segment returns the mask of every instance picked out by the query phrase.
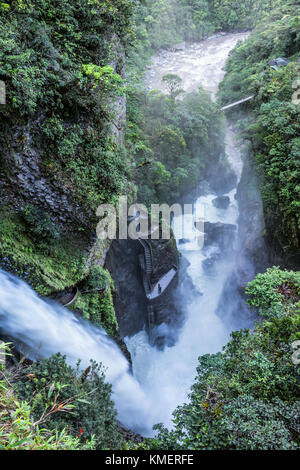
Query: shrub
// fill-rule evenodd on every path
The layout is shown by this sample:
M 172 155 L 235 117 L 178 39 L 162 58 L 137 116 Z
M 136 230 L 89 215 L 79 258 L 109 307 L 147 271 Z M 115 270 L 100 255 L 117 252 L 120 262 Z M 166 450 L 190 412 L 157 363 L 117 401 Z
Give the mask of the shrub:
M 55 227 L 49 215 L 42 209 L 36 206 L 28 205 L 21 211 L 21 216 L 26 224 L 26 226 L 34 239 L 37 243 L 45 242 L 49 244 L 54 244 L 58 240 L 59 236 L 59 232 Z
M 291 283 L 299 289 L 299 273 L 281 271 L 277 268 L 272 268 L 264 274 L 258 274 L 255 280 L 250 283 L 248 290 L 251 294 L 251 302 L 262 312 L 267 312 L 267 319 L 256 325 L 254 331 L 244 330 L 232 333 L 232 337 L 222 353 L 200 356 L 197 371 L 197 375 L 187 402 L 173 412 L 174 429 L 169 431 L 162 425 L 156 425 L 157 435 L 154 440 L 146 441 L 149 449 L 215 449 L 258 450 L 299 449 L 299 375 L 298 366 L 292 362 L 292 342 L 300 338 L 299 328 L 300 324 L 300 306 L 297 296 L 289 297 L 288 301 L 281 293 L 275 292 L 281 282 Z
M 111 283 L 111 279 L 109 273 L 104 269 L 100 266 L 93 266 L 90 271 L 86 284 L 87 286 L 87 290 L 96 291 L 102 291 L 106 289 L 109 285 Z
M 20 398 L 30 403 L 33 416 L 35 420 L 39 420 L 43 414 L 49 412 L 56 403 L 63 404 L 59 412 L 50 414 L 47 423 L 49 429 L 60 431 L 66 429 L 71 436 L 80 436 L 80 442 L 84 442 L 93 438 L 95 445 L 97 449 L 117 449 L 121 444 L 121 438 L 117 427 L 116 412 L 111 397 L 111 386 L 105 380 L 104 370 L 102 366 L 92 361 L 90 366 L 84 373 L 80 373 L 78 364 L 76 370 L 67 365 L 65 359 L 59 353 L 49 358 L 33 364 L 25 369 L 23 379 L 17 383 L 17 393 Z M 72 403 L 72 409 L 65 409 L 65 403 Z
M 300 299 L 300 273 L 292 271 L 282 270 L 278 267 L 271 268 L 268 268 L 266 272 L 258 274 L 254 280 L 248 283 L 246 291 L 249 297 L 248 302 L 251 307 L 258 308 L 261 315 L 265 317 L 277 315 L 281 313 L 286 303 L 294 303 Z
M 42 427 L 36 424 L 32 416 L 32 409 L 28 402 L 22 401 L 18 401 L 10 382 L 15 378 L 14 374 L 18 375 L 20 371 L 12 372 L 6 370 L 2 373 L 3 379 L 0 380 L 0 450 L 68 450 L 91 449 L 95 447 L 92 439 L 83 444 L 78 437 L 72 437 L 64 429 L 60 431 L 47 429 L 44 425 Z M 7 355 L 9 355 L 8 345 L 2 343 L 0 346 L 0 354 L 4 347 Z

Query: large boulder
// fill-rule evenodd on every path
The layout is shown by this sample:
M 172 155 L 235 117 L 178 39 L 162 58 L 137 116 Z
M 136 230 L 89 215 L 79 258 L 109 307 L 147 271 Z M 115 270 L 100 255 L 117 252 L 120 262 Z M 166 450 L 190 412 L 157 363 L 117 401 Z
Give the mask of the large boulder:
M 202 267 L 205 274 L 209 275 L 213 275 L 215 272 L 215 268 L 216 262 L 220 259 L 221 255 L 218 251 L 217 253 L 214 253 L 202 261 Z
M 227 209 L 230 203 L 230 199 L 229 196 L 218 196 L 218 197 L 212 200 L 213 205 L 217 208 L 222 209 Z
M 177 330 L 181 323 L 180 313 L 177 307 L 178 302 L 174 295 L 178 280 L 176 276 L 170 285 L 161 295 L 151 302 L 152 318 L 151 331 L 149 331 L 149 304 L 143 284 L 140 259 L 143 259 L 143 246 L 136 240 L 121 240 L 117 239 L 112 242 L 106 258 L 106 266 L 109 270 L 114 281 L 115 290 L 114 297 L 114 304 L 121 338 L 134 335 L 145 328 L 151 337 L 151 342 L 160 348 L 173 345 L 176 340 L 176 335 L 172 332 Z M 149 240 L 152 253 L 152 262 L 153 268 L 151 276 L 152 287 L 167 272 L 173 267 L 178 267 L 179 261 L 179 254 L 176 247 L 175 238 L 168 240 Z
M 110 272 L 113 280 L 115 289 L 114 294 L 114 305 L 119 327 L 120 336 L 123 338 L 127 336 L 131 336 L 142 330 L 147 322 L 147 304 L 144 289 L 142 284 L 138 261 L 138 257 L 141 251 L 141 247 L 137 241 L 129 239 L 125 240 L 116 239 L 112 242 L 109 250 L 106 256 L 106 266 Z
M 233 248 L 236 236 L 236 232 L 237 226 L 233 224 L 225 224 L 220 222 L 214 223 L 209 222 L 205 222 L 204 225 L 205 238 L 204 243 L 204 248 L 213 245 L 217 245 L 221 250 L 226 252 L 232 250 Z
M 231 167 L 225 162 L 221 161 L 218 167 L 214 173 L 210 181 L 210 186 L 212 190 L 219 196 L 221 196 L 225 193 L 227 193 L 237 186 L 237 177 L 235 173 Z

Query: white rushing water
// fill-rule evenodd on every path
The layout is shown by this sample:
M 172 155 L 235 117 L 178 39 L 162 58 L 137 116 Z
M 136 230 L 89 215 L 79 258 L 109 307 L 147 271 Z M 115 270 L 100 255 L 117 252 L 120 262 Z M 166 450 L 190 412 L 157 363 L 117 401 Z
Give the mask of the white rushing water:
M 49 302 L 42 299 L 23 281 L 11 275 L 0 270 L 0 331 L 21 343 L 21 350 L 32 359 L 46 358 L 57 352 L 66 355 L 69 364 L 75 367 L 79 357 L 81 361 L 81 368 L 86 369 L 92 359 L 103 364 L 106 369 L 106 378 L 113 386 L 113 396 L 118 412 L 118 418 L 124 425 L 142 432 L 152 424 L 150 402 L 139 383 L 135 380 L 129 370 L 129 364 L 117 346 L 102 328 L 96 328 L 88 322 L 75 316 L 72 312 L 53 302 Z
M 126 338 L 126 343 L 132 357 L 134 375 L 147 393 L 156 398 L 155 407 L 159 414 L 159 421 L 170 427 L 172 414 L 177 405 L 182 404 L 186 399 L 195 376 L 199 356 L 208 353 L 220 352 L 229 339 L 233 326 L 216 313 L 225 283 L 232 271 L 234 258 L 219 260 L 214 274 L 208 273 L 203 269 L 202 262 L 213 254 L 216 247 L 200 251 L 197 238 L 197 232 L 189 220 L 191 216 L 185 215 L 184 236 L 186 243 L 177 245 L 179 250 L 189 263 L 187 271 L 195 288 L 192 296 L 188 297 L 179 289 L 178 295 L 184 299 L 186 320 L 175 345 L 161 351 L 149 345 L 147 334 L 143 331 L 130 338 Z M 164 89 L 160 78 L 167 73 L 177 73 L 182 79 L 183 89 L 190 92 L 201 86 L 209 91 L 213 100 L 224 73 L 223 67 L 230 52 L 238 41 L 247 38 L 248 32 L 214 37 L 200 43 L 180 47 L 176 52 L 164 51 L 153 58 L 152 64 L 145 77 L 145 81 L 149 89 Z M 230 199 L 230 205 L 225 209 L 217 209 L 212 202 L 217 194 L 207 194 L 200 197 L 195 202 L 195 212 L 204 215 L 204 222 L 234 224 L 238 224 L 238 206 L 235 198 L 236 188 L 227 194 Z M 228 127 L 226 131 L 226 151 L 230 165 L 240 180 L 242 169 L 242 161 L 239 149 L 236 144 L 233 130 Z M 242 318 L 238 327 L 250 326 Z
M 184 402 L 195 377 L 198 355 L 220 351 L 228 340 L 232 328 L 216 312 L 226 279 L 231 271 L 234 260 L 220 259 L 215 274 L 209 274 L 203 270 L 202 263 L 213 252 L 199 250 L 194 231 L 184 233 L 189 242 L 177 246 L 189 262 L 188 273 L 195 288 L 192 296 L 184 298 L 186 319 L 176 344 L 161 351 L 149 345 L 147 334 L 143 331 L 126 340 L 133 362 L 133 375 L 130 373 L 128 363 L 116 345 L 101 328 L 96 328 L 56 304 L 47 302 L 39 298 L 26 283 L 0 270 L 0 329 L 6 334 L 26 345 L 32 356 L 33 352 L 39 357 L 47 357 L 58 351 L 66 355 L 69 363 L 74 366 L 79 357 L 82 361 L 82 367 L 86 367 L 91 358 L 105 365 L 107 380 L 113 385 L 113 398 L 116 404 L 119 419 L 125 426 L 147 435 L 151 434 L 152 425 L 158 422 L 171 426 L 171 414 L 178 405 Z M 163 64 L 159 56 L 155 57 L 146 79 L 150 88 L 160 88 L 160 76 L 170 71 L 175 72 L 183 77 L 183 87 L 189 91 L 201 84 L 214 94 L 224 73 L 222 69 L 229 52 L 238 40 L 245 38 L 246 34 L 230 34 L 221 37 L 209 39 L 199 44 L 187 46 L 180 52 L 163 52 Z M 230 203 L 228 209 L 217 209 L 211 202 L 217 196 L 209 193 L 199 198 L 195 204 L 205 208 L 205 221 L 237 224 L 238 210 L 234 190 L 229 193 Z M 234 143 L 234 135 L 228 128 L 226 142 L 231 164 L 239 179 L 242 166 L 240 154 Z
M 202 266 L 202 262 L 210 257 L 214 252 L 218 252 L 216 247 L 210 247 L 204 250 L 199 250 L 198 239 L 198 233 L 192 229 L 193 225 L 189 222 L 190 216 L 185 216 L 187 220 L 184 231 L 185 244 L 178 244 L 179 250 L 189 263 L 187 271 L 195 288 L 193 295 L 189 298 L 179 289 L 178 295 L 184 298 L 186 320 L 180 333 L 177 343 L 172 347 L 167 347 L 162 351 L 150 346 L 146 332 L 142 331 L 132 337 L 125 340 L 132 357 L 134 375 L 141 384 L 146 393 L 155 399 L 155 416 L 159 415 L 158 421 L 170 426 L 172 413 L 177 406 L 185 401 L 195 376 L 198 357 L 203 354 L 221 351 L 223 346 L 227 343 L 233 328 L 216 313 L 225 282 L 233 269 L 234 257 L 230 260 L 226 258 L 218 262 L 214 273 L 207 273 Z M 196 206 L 204 207 L 204 217 L 207 222 L 220 222 L 237 225 L 238 213 L 237 203 L 234 197 L 235 189 L 227 194 L 230 198 L 230 205 L 226 210 L 218 209 L 211 202 L 217 195 L 210 194 L 198 198 Z M 241 323 L 240 327 L 249 326 Z

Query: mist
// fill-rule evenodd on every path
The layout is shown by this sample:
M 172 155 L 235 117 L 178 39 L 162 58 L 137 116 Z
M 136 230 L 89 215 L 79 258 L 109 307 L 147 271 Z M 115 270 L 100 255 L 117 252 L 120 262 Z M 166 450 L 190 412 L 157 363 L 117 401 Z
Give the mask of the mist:
M 153 435 L 152 426 L 156 423 L 161 422 L 172 428 L 172 413 L 177 406 L 185 402 L 194 379 L 199 355 L 219 352 L 228 341 L 233 330 L 251 326 L 252 320 L 244 300 L 240 295 L 235 272 L 237 258 L 241 259 L 241 245 L 239 234 L 246 231 L 245 220 L 240 217 L 236 195 L 243 165 L 240 151 L 235 142 L 234 131 L 227 126 L 226 149 L 231 170 L 236 175 L 229 189 L 217 181 L 206 181 L 206 185 L 199 185 L 196 209 L 204 208 L 205 230 L 204 247 L 199 249 L 197 232 L 190 223 L 185 223 L 184 242 L 176 241 L 182 257 L 182 268 L 179 274 L 179 285 L 175 295 L 182 310 L 183 322 L 179 331 L 165 324 L 158 325 L 156 334 L 177 338 L 174 345 L 160 350 L 150 345 L 147 333 L 143 330 L 131 337 L 126 337 L 125 341 L 132 357 L 132 373 L 127 361 L 116 345 L 101 328 L 97 328 L 56 304 L 40 299 L 26 283 L 0 271 L 0 321 L 2 333 L 19 342 L 20 348 L 33 359 L 45 358 L 56 352 L 66 355 L 68 363 L 74 366 L 80 357 L 82 368 L 86 368 L 91 358 L 105 366 L 107 381 L 111 383 L 119 421 L 125 426 L 147 436 Z M 204 41 L 200 44 L 187 46 L 179 53 L 168 51 L 156 56 L 146 78 L 149 88 L 160 88 L 161 76 L 167 72 L 177 72 L 182 78 L 185 91 L 193 91 L 201 84 L 211 92 L 213 99 L 224 74 L 223 67 L 230 51 L 239 39 L 247 38 L 247 33 L 224 36 Z M 255 272 L 252 261 L 245 253 L 242 257 L 247 272 Z M 218 199 L 221 195 L 226 204 L 220 206 Z

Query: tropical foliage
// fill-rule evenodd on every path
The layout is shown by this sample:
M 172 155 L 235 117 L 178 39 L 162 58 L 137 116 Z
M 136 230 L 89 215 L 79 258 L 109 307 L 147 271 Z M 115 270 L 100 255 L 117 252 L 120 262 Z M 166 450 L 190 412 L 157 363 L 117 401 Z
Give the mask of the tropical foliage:
M 289 1 L 274 10 L 252 34 L 246 43 L 237 46 L 227 64 L 227 73 L 221 86 L 220 99 L 224 105 L 254 93 L 255 99 L 241 106 L 243 111 L 238 117 L 236 112 L 232 112 L 232 118 L 243 117 L 240 123 L 242 136 L 251 143 L 250 151 L 254 158 L 260 179 L 268 240 L 276 253 L 293 253 L 294 257 L 300 254 L 300 180 L 299 157 L 300 148 L 299 133 L 300 129 L 299 110 L 296 93 L 299 74 L 299 48 L 300 44 L 299 27 L 299 19 L 294 1 Z M 286 67 L 270 68 L 268 62 L 279 57 L 289 58 L 289 63 Z
M 108 273 L 98 265 L 87 265 L 87 252 L 90 248 L 91 214 L 100 203 L 115 203 L 121 193 L 147 204 L 163 201 L 173 203 L 196 185 L 219 160 L 223 150 L 222 116 L 203 89 L 189 95 L 182 93 L 180 76 L 168 74 L 163 79 L 168 89 L 166 95 L 158 91 L 146 92 L 142 77 L 152 51 L 184 41 L 196 41 L 220 31 L 237 31 L 255 28 L 247 41 L 237 45 L 226 66 L 226 73 L 219 95 L 219 103 L 226 104 L 252 94 L 256 97 L 229 116 L 233 119 L 242 118 L 239 124 L 242 136 L 249 142 L 249 155 L 255 162 L 261 185 L 268 240 L 275 252 L 283 256 L 300 254 L 299 100 L 295 97 L 299 76 L 299 19 L 296 0 L 112 0 L 8 0 L 0 3 L 0 80 L 6 84 L 7 105 L 0 107 L 1 136 L 0 195 L 4 202 L 1 210 L 0 239 L 1 267 L 24 277 L 41 295 L 79 284 L 82 291 L 73 307 L 94 323 L 103 325 L 111 336 L 117 335 L 118 328 L 113 305 L 113 283 Z M 235 331 L 223 352 L 200 357 L 194 384 L 187 402 L 174 411 L 174 428 L 169 430 L 157 424 L 155 439 L 146 439 L 140 447 L 148 449 L 235 449 L 244 450 L 299 449 L 299 365 L 292 345 L 299 340 L 300 304 L 300 274 L 274 267 L 258 275 L 247 287 L 248 303 L 260 319 L 253 330 Z M 1 370 L 0 391 L 0 449 L 117 449 L 124 445 L 117 421 L 110 385 L 106 382 L 103 367 L 93 362 L 85 371 L 67 365 L 60 354 L 39 362 Z M 41 202 L 7 178 L 13 167 L 16 177 L 19 166 L 32 160 L 32 156 L 37 158 L 41 178 L 53 182 L 69 194 L 78 210 L 88 215 L 76 228 L 60 224 L 42 207 Z M 278 57 L 288 57 L 289 65 L 270 69 L 268 62 Z M 124 143 L 120 109 L 127 99 L 127 116 Z M 127 62 L 127 78 L 124 73 L 125 58 Z
M 59 354 L 23 369 L 21 377 L 15 384 L 16 393 L 20 398 L 30 404 L 30 413 L 36 424 L 47 423 L 47 429 L 60 433 L 66 430 L 70 436 L 79 438 L 79 442 L 83 444 L 92 441 L 96 449 L 120 448 L 122 439 L 117 427 L 116 412 L 111 397 L 111 386 L 106 382 L 103 367 L 94 362 L 83 372 L 79 370 L 79 365 L 74 369 L 67 365 L 64 358 Z
M 299 365 L 292 358 L 293 352 L 292 343 L 300 339 L 300 304 L 299 273 L 283 271 L 275 267 L 260 275 L 248 285 L 247 291 L 250 295 L 249 304 L 257 309 L 265 320 L 257 324 L 253 332 L 246 330 L 232 333 L 232 338 L 221 353 L 200 356 L 197 371 L 197 376 L 187 403 L 177 408 L 174 413 L 174 430 L 169 431 L 161 425 L 156 426 L 158 433 L 156 439 L 148 442 L 149 448 L 178 449 L 205 449 L 270 450 L 299 448 L 299 385 L 298 381 Z
M 136 182 L 138 186 L 138 200 L 147 204 L 165 202 L 173 203 L 189 189 L 195 187 L 208 168 L 217 163 L 222 150 L 222 119 L 216 107 L 211 101 L 208 93 L 201 89 L 197 92 L 184 95 L 182 100 L 174 98 L 179 93 L 180 80 L 178 76 L 169 77 L 165 75 L 165 79 L 169 81 L 169 94 L 165 95 L 159 91 L 147 92 L 131 88 L 128 94 L 127 120 L 127 130 L 126 135 L 128 148 L 135 161 L 134 166 Z
M 1 365 L 0 394 L 0 450 L 82 450 L 95 448 L 93 438 L 83 443 L 78 436 L 73 437 L 63 429 L 60 431 L 47 428 L 47 424 L 46 411 L 43 418 L 35 421 L 33 417 L 33 408 L 29 403 L 18 398 L 15 391 L 12 387 L 12 379 L 16 379 L 21 371 L 19 369 L 13 373 L 6 370 Z M 56 394 L 56 403 L 51 404 L 51 408 L 48 409 L 48 414 L 52 409 L 52 416 L 56 413 L 60 413 L 63 408 L 70 411 L 72 407 L 71 403 L 66 403 L 58 401 L 59 393 Z M 10 355 L 8 344 L 2 343 L 0 346 L 0 354 Z M 60 390 L 60 384 L 56 381 L 56 391 Z

